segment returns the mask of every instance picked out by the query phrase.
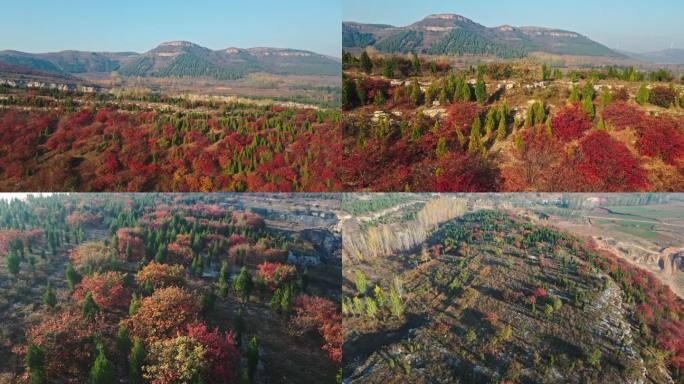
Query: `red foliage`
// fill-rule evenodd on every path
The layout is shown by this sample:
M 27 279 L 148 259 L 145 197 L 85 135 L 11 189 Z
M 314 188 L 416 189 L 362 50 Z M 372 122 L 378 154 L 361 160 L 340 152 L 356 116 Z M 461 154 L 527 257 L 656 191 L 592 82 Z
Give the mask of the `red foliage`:
M 206 349 L 205 359 L 209 365 L 209 371 L 206 376 L 207 382 L 211 384 L 226 384 L 237 383 L 239 378 L 240 364 L 240 353 L 236 347 L 232 333 L 222 333 L 216 328 L 211 332 L 204 323 L 194 323 L 187 326 L 187 336 L 191 337 L 201 343 Z
M 540 287 L 537 287 L 533 292 L 533 296 L 536 298 L 544 298 L 547 296 L 547 292 L 544 288 Z
M 89 226 L 98 224 L 101 220 L 100 216 L 88 211 L 76 211 L 68 215 L 66 219 L 69 224 L 74 225 Z
M 508 191 L 521 191 L 538 190 L 550 191 L 569 190 L 567 184 L 574 175 L 569 175 L 569 169 L 564 156 L 564 147 L 562 143 L 549 136 L 540 125 L 522 131 L 522 148 L 517 148 L 515 152 L 515 163 L 503 169 L 502 173 L 505 180 L 504 189 Z
M 44 234 L 43 230 L 34 230 L 22 231 L 10 229 L 4 229 L 0 231 L 0 253 L 4 254 L 8 252 L 10 245 L 19 241 L 25 246 L 30 242 L 32 243 L 36 241 L 41 240 Z
M 572 104 L 561 109 L 552 119 L 552 128 L 554 137 L 558 137 L 564 142 L 570 141 L 580 137 L 588 130 L 592 128 L 592 124 L 588 115 L 580 108 L 579 104 Z
M 258 215 L 250 212 L 232 212 L 232 221 L 234 226 L 239 228 L 262 229 L 265 225 L 264 219 Z
M 121 260 L 126 260 L 127 256 L 126 250 L 130 245 L 131 251 L 130 261 L 141 261 L 145 256 L 145 246 L 144 241 L 142 238 L 142 230 L 139 228 L 119 228 L 117 231 L 118 247 L 119 256 Z
M 182 286 L 184 283 L 184 271 L 183 267 L 179 265 L 161 264 L 154 261 L 148 264 L 135 275 L 136 281 L 141 287 L 149 281 L 152 286 L 156 289 L 157 288 L 173 286 Z
M 608 133 L 601 131 L 595 131 L 581 140 L 575 163 L 575 168 L 579 175 L 585 179 L 579 184 L 590 190 L 611 192 L 644 190 L 648 187 L 648 183 L 645 172 L 640 166 L 635 158 L 624 144 L 610 137 Z
M 98 273 L 94 273 L 93 275 L 84 277 L 82 281 L 76 287 L 73 296 L 78 300 L 82 300 L 89 291 L 92 295 L 92 298 L 100 309 L 105 310 L 117 310 L 126 309 L 129 304 L 131 296 L 130 292 L 124 287 L 124 277 L 123 273 L 115 272 L 107 272 L 102 274 Z
M 342 152 L 339 137 L 340 124 L 312 109 L 290 109 L 286 112 L 271 110 L 254 110 L 244 106 L 246 111 L 235 111 L 237 126 L 215 115 L 202 118 L 177 117 L 165 112 L 123 112 L 105 109 L 71 112 L 49 109 L 37 113 L 5 109 L 0 112 L 0 190 L 70 190 L 107 191 L 122 190 L 136 191 L 163 190 L 186 191 L 247 190 L 270 191 L 334 191 L 342 189 L 337 174 Z
M 282 286 L 296 277 L 296 268 L 293 266 L 281 263 L 277 263 L 264 262 L 266 263 L 259 264 L 257 268 L 261 277 L 271 290 L 274 290 Z
M 232 234 L 228 237 L 228 241 L 229 245 L 243 244 L 248 242 L 247 238 L 238 234 Z
M 125 321 L 132 336 L 137 336 L 150 342 L 173 336 L 177 334 L 184 329 L 195 320 L 199 312 L 199 308 L 197 303 L 192 295 L 181 288 L 173 287 L 156 289 L 152 295 L 143 299 L 140 303 L 140 307 L 137 313 Z
M 92 364 L 92 353 L 94 348 L 92 335 L 96 332 L 102 333 L 106 330 L 106 326 L 97 322 L 86 321 L 78 311 L 67 311 L 48 316 L 39 323 L 28 330 L 27 338 L 44 352 L 47 365 L 47 376 L 54 380 L 62 379 L 66 382 L 83 371 Z
M 470 133 L 470 129 L 474 120 L 483 111 L 483 107 L 474 102 L 460 102 L 450 105 L 447 109 L 447 117 L 445 121 L 447 127 L 458 129 L 460 128 L 466 136 Z
M 630 127 L 635 127 L 640 125 L 645 115 L 635 106 L 622 101 L 615 101 L 606 107 L 602 115 L 605 121 L 609 123 L 611 127 L 617 130 L 621 130 Z
M 486 312 L 483 317 L 483 320 L 489 323 L 493 326 L 497 326 L 496 325 L 498 322 L 499 317 L 498 316 L 495 312 Z
M 652 117 L 648 117 L 643 120 L 639 126 L 638 131 L 639 137 L 637 143 L 638 148 L 642 154 L 651 157 L 660 157 L 667 163 L 675 165 L 678 164 L 684 155 L 684 133 L 681 128 L 676 126 L 675 122 L 671 118 L 661 117 L 656 118 Z
M 341 315 L 336 306 L 332 301 L 318 297 L 305 295 L 301 295 L 294 299 L 293 307 L 296 315 L 293 320 L 294 324 L 303 329 L 307 329 L 316 327 L 326 343 L 321 347 L 328 352 L 331 360 L 339 364 L 342 360 L 342 346 L 343 342 L 342 323 Z

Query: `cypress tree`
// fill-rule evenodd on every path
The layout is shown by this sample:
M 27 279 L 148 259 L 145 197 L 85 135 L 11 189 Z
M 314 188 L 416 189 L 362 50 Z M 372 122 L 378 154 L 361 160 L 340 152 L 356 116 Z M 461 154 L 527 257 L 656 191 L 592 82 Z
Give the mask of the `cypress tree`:
M 92 367 L 89 376 L 89 384 L 114 384 L 116 380 L 115 370 L 112 364 L 107 358 L 104 350 L 104 346 L 99 342 L 97 346 L 98 354 Z
M 371 73 L 373 66 L 372 60 L 370 58 L 367 52 L 364 50 L 361 55 L 360 60 L 362 70 L 366 73 L 369 74 Z
M 636 95 L 636 102 L 641 105 L 642 105 L 646 104 L 649 100 L 650 96 L 650 93 L 645 83 L 642 83 Z
M 481 122 L 479 116 L 475 117 L 475 118 L 471 127 L 470 138 L 469 137 L 468 152 L 473 153 L 480 151 L 482 149 L 481 134 Z
M 487 100 L 487 96 L 486 85 L 482 76 L 480 76 L 482 75 L 478 76 L 475 88 L 475 94 L 477 102 L 484 105 Z
M 25 356 L 25 362 L 28 369 L 29 377 L 29 384 L 42 384 L 46 382 L 45 360 L 45 356 L 43 351 L 37 346 L 31 342 L 29 342 L 28 348 L 27 352 Z
M 92 297 L 92 293 L 88 292 L 85 297 L 82 307 L 82 312 L 85 319 L 89 320 L 93 320 L 98 309 L 98 308 Z
M 129 373 L 131 380 L 131 384 L 143 384 L 142 370 L 142 366 L 144 361 L 145 353 L 141 340 L 135 337 L 134 341 L 129 358 Z
M 506 124 L 505 119 L 501 118 L 500 117 L 499 121 L 496 140 L 501 141 L 505 139 L 506 135 Z
M 247 347 L 246 353 L 248 361 L 248 371 L 247 375 L 250 382 L 254 382 L 255 375 L 259 360 L 258 342 L 255 335 L 250 341 Z
M 242 267 L 239 276 L 234 280 L 233 287 L 236 293 L 244 300 L 248 299 L 252 291 L 253 287 L 253 283 L 252 278 L 248 271 L 247 271 L 246 267 Z
M 51 309 L 55 307 L 56 303 L 56 296 L 52 288 L 51 281 L 48 281 L 47 287 L 45 293 L 44 291 L 43 300 L 46 306 L 47 306 Z
M 131 342 L 127 328 L 123 324 L 119 326 L 116 337 L 116 343 L 117 349 L 122 356 L 127 356 L 131 348 Z

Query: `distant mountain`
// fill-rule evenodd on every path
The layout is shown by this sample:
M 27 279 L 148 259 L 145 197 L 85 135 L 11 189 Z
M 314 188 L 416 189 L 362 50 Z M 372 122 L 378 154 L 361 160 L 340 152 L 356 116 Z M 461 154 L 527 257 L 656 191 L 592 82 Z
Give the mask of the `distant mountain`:
M 239 79 L 250 73 L 257 72 L 290 75 L 338 75 L 340 71 L 340 63 L 338 59 L 302 50 L 271 48 L 253 48 L 249 49 L 231 48 L 215 51 L 187 41 L 172 41 L 163 43 L 148 52 L 141 54 L 130 52 L 119 53 L 68 51 L 39 54 L 32 54 L 15 51 L 0 51 L 0 63 L 28 68 L 45 72 L 60 74 L 103 73 L 117 71 L 124 76 L 157 77 L 206 77 L 222 80 Z
M 666 49 L 664 50 L 644 53 L 622 52 L 624 54 L 638 60 L 645 61 L 658 64 L 684 64 L 684 49 Z
M 393 53 L 456 54 L 490 55 L 505 58 L 515 58 L 527 56 L 530 52 L 540 52 L 563 55 L 623 57 L 623 55 L 610 49 L 605 46 L 577 33 L 563 30 L 537 27 L 515 27 L 507 25 L 491 28 L 486 27 L 460 15 L 450 14 L 438 14 L 429 16 L 420 21 L 405 27 L 347 22 L 343 22 L 343 48 L 363 48 L 371 46 L 382 52 Z

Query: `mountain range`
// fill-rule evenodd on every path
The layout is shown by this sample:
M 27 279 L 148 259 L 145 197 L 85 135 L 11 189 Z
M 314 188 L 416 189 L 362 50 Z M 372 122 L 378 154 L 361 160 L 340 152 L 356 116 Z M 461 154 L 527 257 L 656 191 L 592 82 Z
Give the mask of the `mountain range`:
M 43 72 L 65 75 L 77 75 L 97 73 L 109 73 L 115 71 L 124 76 L 157 77 L 207 77 L 219 80 L 233 80 L 241 78 L 250 73 L 259 72 L 283 75 L 320 75 L 337 76 L 340 72 L 340 61 L 334 58 L 308 51 L 277 48 L 230 48 L 219 50 L 212 50 L 187 41 L 173 41 L 162 43 L 152 50 L 141 54 L 133 52 L 101 52 L 67 51 L 34 54 L 15 51 L 0 51 L 0 63 Z
M 351 22 L 343 22 L 343 47 L 347 49 L 373 47 L 379 51 L 387 53 L 408 53 L 412 52 L 426 54 L 484 55 L 505 58 L 517 58 L 524 57 L 534 52 L 540 52 L 560 55 L 599 56 L 623 58 L 623 54 L 615 51 L 578 33 L 563 30 L 538 27 L 515 27 L 506 25 L 490 28 L 477 23 L 465 17 L 454 14 L 435 14 L 413 24 L 402 27 L 380 24 L 367 24 Z
M 673 49 L 668 49 L 657 51 L 643 53 L 623 52 L 624 54 L 637 60 L 660 64 L 684 64 L 684 49 L 675 49 L 671 48 Z

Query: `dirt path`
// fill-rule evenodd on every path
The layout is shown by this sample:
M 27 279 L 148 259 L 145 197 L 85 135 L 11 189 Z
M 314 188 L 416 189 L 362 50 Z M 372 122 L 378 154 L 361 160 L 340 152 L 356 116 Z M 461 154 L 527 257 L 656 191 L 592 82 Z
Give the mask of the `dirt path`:
M 588 215 L 584 215 L 583 218 L 598 219 L 602 220 L 615 221 L 625 221 L 632 222 L 645 223 L 655 225 L 662 225 L 676 227 L 680 228 L 684 228 L 684 225 L 674 224 L 664 222 L 660 221 L 649 221 L 645 220 L 629 219 L 609 217 L 594 216 Z

